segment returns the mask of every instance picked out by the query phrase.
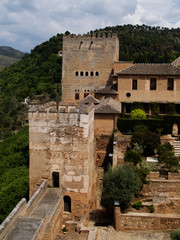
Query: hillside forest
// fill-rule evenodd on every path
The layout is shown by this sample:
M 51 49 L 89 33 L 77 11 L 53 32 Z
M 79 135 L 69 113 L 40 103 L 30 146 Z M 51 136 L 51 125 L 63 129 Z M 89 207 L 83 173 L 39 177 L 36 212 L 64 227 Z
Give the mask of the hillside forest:
M 58 101 L 61 99 L 61 84 L 62 58 L 57 54 L 62 48 L 62 39 L 63 35 L 59 33 L 47 41 L 35 47 L 29 54 L 25 54 L 23 58 L 9 67 L 0 72 L 0 140 L 1 138 L 0 148 L 0 221 L 2 221 L 18 202 L 23 197 L 28 197 L 28 135 L 27 107 L 24 103 L 24 99 L 29 96 L 31 100 L 36 99 L 40 99 L 47 100 L 52 99 Z M 144 25 L 128 25 L 120 26 L 108 27 L 90 32 L 90 34 L 95 33 L 112 33 L 117 33 L 120 45 L 120 60 L 130 60 L 138 63 L 142 62 L 161 63 L 169 63 L 176 59 L 180 54 L 180 28 L 172 29 L 156 27 L 152 27 Z M 68 34 L 69 32 L 64 33 Z

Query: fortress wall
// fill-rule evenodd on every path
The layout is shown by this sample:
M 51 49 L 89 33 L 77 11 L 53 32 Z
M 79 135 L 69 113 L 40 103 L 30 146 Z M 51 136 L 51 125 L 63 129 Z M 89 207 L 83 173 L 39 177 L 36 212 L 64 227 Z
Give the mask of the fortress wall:
M 29 214 L 36 205 L 37 203 L 40 199 L 45 191 L 47 187 L 47 183 L 45 180 L 40 186 L 38 189 L 33 195 L 28 202 L 26 206 L 26 215 Z
M 0 226 L 0 239 L 3 239 L 4 237 L 9 231 L 13 224 L 15 223 L 18 218 L 19 217 L 25 214 L 26 210 L 26 199 L 24 198 L 22 198 L 16 206 L 6 218 L 2 223 Z
M 46 110 L 46 108 L 39 110 L 38 109 L 34 110 L 30 109 L 29 116 L 30 161 L 30 195 L 32 195 L 42 180 L 46 179 L 49 185 L 53 186 L 53 180 L 52 173 L 55 172 L 59 173 L 59 187 L 64 189 L 65 195 L 73 197 L 72 206 L 72 212 L 79 213 L 78 209 L 80 205 L 82 211 L 88 209 L 90 204 L 89 203 L 92 197 L 93 186 L 95 179 L 94 145 L 94 110 L 93 106 L 89 106 L 86 108 L 78 109 L 75 105 L 71 104 L 68 105 L 60 104 L 58 110 L 55 110 L 56 108 Z
M 58 201 L 55 205 L 53 210 L 48 218 L 48 220 L 45 225 L 43 232 L 43 235 L 42 233 L 40 234 L 44 236 L 43 237 L 42 239 L 40 235 L 40 239 L 47 240 L 54 240 L 61 230 L 61 229 L 63 225 L 63 213 L 64 207 L 63 200 L 63 196 L 61 193 L 61 199 L 60 197 Z

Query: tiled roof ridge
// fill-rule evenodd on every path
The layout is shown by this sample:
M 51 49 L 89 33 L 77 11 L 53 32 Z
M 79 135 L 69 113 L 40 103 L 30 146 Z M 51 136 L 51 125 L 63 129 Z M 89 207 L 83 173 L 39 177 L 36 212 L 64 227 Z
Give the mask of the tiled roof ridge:
M 87 97 L 86 95 L 86 99 L 91 97 L 92 98 L 96 101 L 100 101 L 97 99 L 90 93 Z
M 121 72 L 130 68 L 136 64 L 136 63 L 133 64 L 125 68 L 118 71 L 117 71 L 116 75 L 117 74 Z

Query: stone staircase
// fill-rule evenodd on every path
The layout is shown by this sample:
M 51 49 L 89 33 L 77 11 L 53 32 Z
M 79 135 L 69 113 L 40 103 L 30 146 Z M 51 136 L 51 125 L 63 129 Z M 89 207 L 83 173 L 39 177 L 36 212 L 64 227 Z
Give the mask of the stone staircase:
M 172 145 L 173 145 L 174 149 L 175 156 L 180 157 L 180 141 L 176 141 L 178 140 L 174 141 Z

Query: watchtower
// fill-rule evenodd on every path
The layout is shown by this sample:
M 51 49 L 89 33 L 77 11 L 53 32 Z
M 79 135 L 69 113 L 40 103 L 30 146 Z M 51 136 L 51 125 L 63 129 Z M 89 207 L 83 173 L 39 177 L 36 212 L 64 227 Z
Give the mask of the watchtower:
M 113 68 L 113 64 L 115 61 L 119 61 L 119 41 L 116 34 L 110 35 L 111 34 L 105 35 L 106 34 L 100 35 L 101 34 L 95 35 L 63 35 L 63 60 L 62 83 L 62 100 L 80 100 L 87 96 L 90 93 L 94 93 L 95 91 L 105 87 L 109 81 L 111 83 L 111 77 Z
M 82 108 L 77 108 L 73 102 L 68 105 L 61 103 L 57 106 L 54 102 L 35 106 L 29 109 L 29 126 L 30 170 L 30 197 L 34 193 L 38 186 L 44 179 L 47 180 L 49 185 L 53 187 L 58 187 L 63 189 L 65 211 L 68 211 L 75 215 L 79 215 L 89 211 L 90 203 L 93 197 L 93 189 L 95 178 L 94 144 L 94 106 L 92 105 Z

